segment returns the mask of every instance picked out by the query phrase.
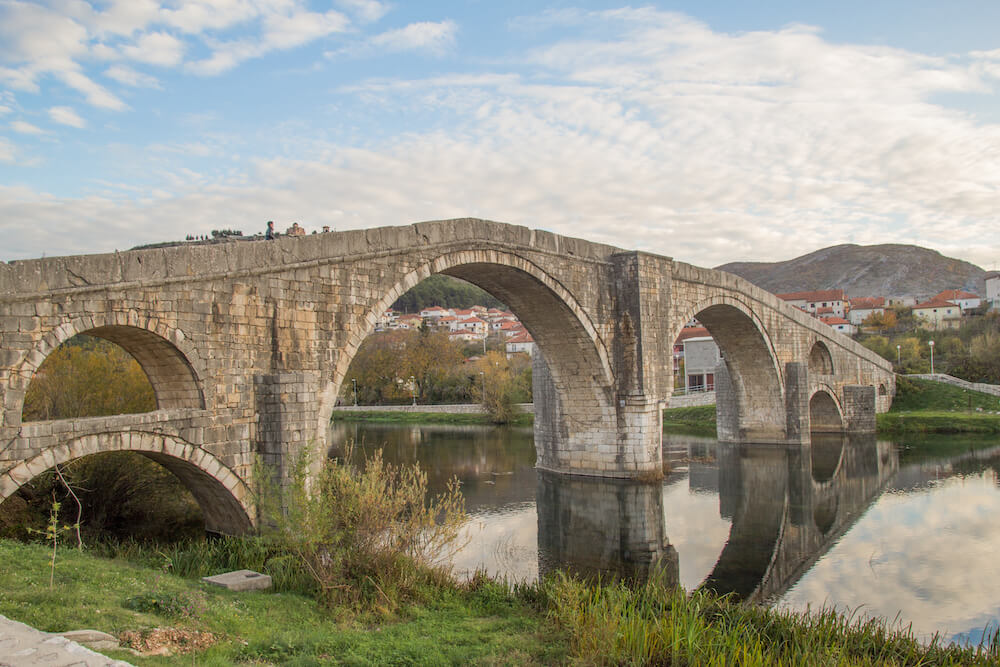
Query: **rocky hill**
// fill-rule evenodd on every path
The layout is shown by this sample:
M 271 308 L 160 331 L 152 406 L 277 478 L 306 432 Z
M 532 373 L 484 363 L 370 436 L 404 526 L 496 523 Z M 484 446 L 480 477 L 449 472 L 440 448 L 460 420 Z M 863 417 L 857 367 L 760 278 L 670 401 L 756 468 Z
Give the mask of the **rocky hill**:
M 939 252 L 918 246 L 894 244 L 864 246 L 845 244 L 822 249 L 784 262 L 733 262 L 715 268 L 740 276 L 773 293 L 843 288 L 850 297 L 915 295 L 919 297 L 933 295 L 945 289 L 961 289 L 985 295 L 984 270 L 968 262 L 943 256 Z

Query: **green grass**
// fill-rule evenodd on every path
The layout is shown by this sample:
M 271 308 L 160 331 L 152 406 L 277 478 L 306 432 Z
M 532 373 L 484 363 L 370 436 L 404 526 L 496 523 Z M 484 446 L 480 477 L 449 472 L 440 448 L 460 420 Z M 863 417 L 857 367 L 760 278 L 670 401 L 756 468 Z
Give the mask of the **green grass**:
M 663 411 L 663 430 L 666 431 L 702 435 L 714 436 L 716 432 L 716 406 L 712 405 L 678 408 L 668 408 Z
M 210 632 L 218 638 L 214 645 L 184 655 L 139 657 L 120 650 L 110 654 L 138 665 L 320 665 L 324 664 L 491 665 L 960 665 L 997 664 L 997 643 L 978 649 L 920 645 L 908 631 L 880 619 L 846 616 L 827 610 L 808 615 L 739 604 L 702 591 L 690 595 L 649 582 L 642 584 L 580 582 L 560 575 L 537 585 L 508 585 L 477 576 L 470 585 L 447 585 L 428 590 L 422 603 L 407 606 L 391 618 L 322 608 L 311 596 L 290 592 L 234 593 L 144 565 L 65 549 L 57 557 L 55 590 L 48 590 L 50 550 L 45 546 L 0 540 L 0 562 L 17 565 L 0 569 L 0 613 L 50 632 L 89 627 L 114 634 L 160 628 Z M 163 556 L 133 546 L 121 552 L 145 562 L 155 562 Z M 232 541 L 233 559 L 256 558 L 259 549 Z
M 897 381 L 897 392 L 889 413 L 877 415 L 878 433 L 893 435 L 916 433 L 955 433 L 988 434 L 1000 433 L 1000 414 L 991 414 L 1000 411 L 1000 397 L 962 389 L 948 384 L 927 380 L 899 377 Z
M 54 590 L 48 590 L 50 548 L 0 539 L 0 585 L 0 613 L 48 632 L 91 628 L 117 635 L 125 631 L 169 627 L 211 632 L 220 638 L 214 646 L 191 655 L 169 657 L 135 656 L 121 650 L 109 654 L 137 665 L 330 664 L 490 664 L 552 664 L 564 662 L 568 644 L 537 607 L 518 600 L 506 588 L 482 584 L 470 590 L 454 587 L 429 590 L 423 604 L 406 607 L 393 619 L 360 616 L 323 608 L 310 596 L 290 592 L 236 593 L 121 559 L 107 559 L 61 547 L 57 557 Z M 135 548 L 131 554 L 146 561 L 156 560 L 155 552 L 141 555 Z
M 401 411 L 379 411 L 374 409 L 370 411 L 334 411 L 332 421 L 422 424 L 488 425 L 495 425 L 489 415 L 480 413 L 405 412 Z M 531 426 L 533 422 L 533 413 L 519 413 L 506 425 L 517 426 Z
M 911 412 L 915 411 L 950 412 L 975 411 L 979 409 L 986 411 L 1000 411 L 1000 397 L 967 390 L 940 382 L 913 378 L 897 377 L 897 392 L 890 412 Z

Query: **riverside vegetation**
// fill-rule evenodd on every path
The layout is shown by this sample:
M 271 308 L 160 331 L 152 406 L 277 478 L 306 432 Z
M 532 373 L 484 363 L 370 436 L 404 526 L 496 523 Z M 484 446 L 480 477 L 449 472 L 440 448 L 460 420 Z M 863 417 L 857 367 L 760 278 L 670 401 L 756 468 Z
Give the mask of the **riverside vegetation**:
M 124 453 L 87 457 L 37 479 L 0 507 L 0 532 L 20 539 L 0 539 L 0 562 L 18 564 L 0 569 L 0 613 L 53 632 L 91 626 L 112 633 L 145 654 L 113 653 L 137 665 L 328 664 L 398 664 L 903 665 L 987 665 L 1000 660 L 1000 643 L 996 633 L 976 648 L 924 644 L 890 621 L 824 610 L 808 614 L 750 606 L 701 590 L 688 593 L 661 585 L 656 576 L 647 582 L 583 581 L 561 574 L 530 585 L 496 581 L 481 575 L 458 582 L 443 563 L 458 536 L 462 499 L 456 486 L 437 499 L 426 499 L 426 478 L 418 468 L 388 466 L 377 455 L 356 467 L 337 461 L 326 462 L 307 486 L 303 459 L 283 500 L 287 513 L 278 512 L 274 491 L 261 502 L 271 512 L 273 527 L 256 536 L 210 540 L 191 538 L 168 542 L 199 522 L 198 508 L 177 480 L 141 456 Z M 57 364 L 41 369 L 37 377 L 53 379 L 28 389 L 36 419 L 127 412 L 111 394 L 90 404 L 58 393 L 68 387 Z M 276 588 L 270 593 L 233 593 L 201 584 L 199 577 L 244 567 L 272 575 Z M 65 535 L 28 532 L 28 526 L 46 526 L 54 503 L 72 514 L 58 521 L 83 524 L 83 547 L 61 544 L 53 567 L 53 545 Z M 944 405 L 936 387 L 902 383 L 897 409 Z M 668 412 L 667 423 L 705 426 L 714 417 L 713 407 Z M 93 361 L 105 342 L 80 339 L 70 345 L 65 356 Z M 983 406 L 962 395 L 948 405 L 967 411 Z M 145 486 L 148 464 L 165 475 L 158 486 Z M 83 511 L 79 520 L 65 487 L 79 494 Z M 133 531 L 136 526 L 168 526 L 164 531 Z M 133 361 L 123 357 L 124 371 L 134 373 Z

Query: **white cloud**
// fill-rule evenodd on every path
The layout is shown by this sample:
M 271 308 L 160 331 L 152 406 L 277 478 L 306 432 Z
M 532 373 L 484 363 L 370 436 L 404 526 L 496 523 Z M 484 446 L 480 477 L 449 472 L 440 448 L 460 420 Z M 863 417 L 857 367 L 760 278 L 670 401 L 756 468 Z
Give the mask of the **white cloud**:
M 167 67 L 176 65 L 182 61 L 185 48 L 183 42 L 172 35 L 162 32 L 150 32 L 142 35 L 135 43 L 122 49 L 123 54 L 131 60 L 143 63 Z
M 441 53 L 453 45 L 457 31 L 457 26 L 453 21 L 448 20 L 440 22 L 424 22 L 412 23 L 402 28 L 388 31 L 371 38 L 372 45 L 382 50 L 395 51 L 425 50 L 435 53 Z
M 0 105 L 0 115 L 5 115 L 12 112 L 13 110 L 9 107 L 4 105 Z
M 272 51 L 291 49 L 331 34 L 344 31 L 349 27 L 349 21 L 344 15 L 332 10 L 323 14 L 305 11 L 297 11 L 290 13 L 272 13 L 264 17 L 262 23 L 262 34 L 259 39 L 242 39 L 226 42 L 208 42 L 214 51 L 208 58 L 188 63 L 188 69 L 193 73 L 205 76 L 214 76 L 229 70 L 247 60 L 260 57 Z
M 21 134 L 38 135 L 47 134 L 44 130 L 30 123 L 23 121 L 14 121 L 10 123 L 11 129 Z
M 14 146 L 10 141 L 3 137 L 0 137 L 0 162 L 5 163 L 11 163 L 15 162 L 15 150 Z
M 159 81 L 153 76 L 139 72 L 125 65 L 114 65 L 105 70 L 104 75 L 121 83 L 132 87 L 157 88 L 161 87 Z
M 55 73 L 66 85 L 84 94 L 88 103 L 96 107 L 119 111 L 127 109 L 127 105 L 112 93 L 76 69 L 67 69 Z
M 377 21 L 385 15 L 389 10 L 389 4 L 375 0 L 337 0 L 337 4 L 343 7 L 361 21 L 368 23 Z
M 979 68 L 985 57 L 932 57 L 895 48 L 829 43 L 814 29 L 795 25 L 776 31 L 727 34 L 680 15 L 646 9 L 593 14 L 577 10 L 554 17 L 572 28 L 572 35 L 471 74 L 446 74 L 421 80 L 361 82 L 339 88 L 346 98 L 367 103 L 358 114 L 398 113 L 436 119 L 431 126 L 410 125 L 404 133 L 359 138 L 355 145 L 325 144 L 313 134 L 289 138 L 304 148 L 295 160 L 265 155 L 240 172 L 186 183 L 148 210 L 130 199 L 108 200 L 101 214 L 143 220 L 151 238 L 172 238 L 176 214 L 207 231 L 221 219 L 266 219 L 287 211 L 290 218 L 344 229 L 470 215 L 534 226 L 630 248 L 638 248 L 709 266 L 739 259 L 777 260 L 838 243 L 913 242 L 986 265 L 1000 255 L 994 219 L 1000 204 L 1000 127 L 940 104 L 942 93 L 991 93 L 998 84 Z M 204 74 L 218 73 L 265 52 L 321 38 L 325 31 L 350 28 L 338 15 L 307 15 L 318 24 L 312 28 L 292 10 L 269 5 L 270 20 L 253 6 L 235 1 L 219 6 L 229 20 L 257 21 L 266 39 L 211 42 L 212 56 L 189 66 Z M 455 27 L 383 33 L 384 45 L 428 46 L 453 40 Z M 39 193 L 47 215 L 74 216 L 72 201 L 53 201 Z M 96 233 L 89 237 L 96 248 L 123 241 Z M 216 10 L 198 3 L 203 27 Z
M 54 122 L 73 127 L 82 128 L 86 126 L 86 121 L 75 112 L 71 107 L 61 106 L 56 107 L 51 107 L 48 111 L 50 117 Z

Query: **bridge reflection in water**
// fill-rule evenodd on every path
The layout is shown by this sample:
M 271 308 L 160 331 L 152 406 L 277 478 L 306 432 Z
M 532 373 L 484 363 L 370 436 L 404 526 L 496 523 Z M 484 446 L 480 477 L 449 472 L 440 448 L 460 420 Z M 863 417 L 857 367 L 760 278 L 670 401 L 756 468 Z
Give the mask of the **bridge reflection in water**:
M 865 512 L 898 470 L 898 458 L 890 443 L 876 441 L 874 437 L 814 436 L 810 447 L 717 445 L 719 513 L 732 522 L 728 540 L 702 586 L 753 601 L 771 601 L 790 588 Z M 643 578 L 656 568 L 667 581 L 679 582 L 678 555 L 666 532 L 672 508 L 664 505 L 663 483 L 574 477 L 539 473 L 537 495 L 539 574 L 563 567 L 587 576 L 596 574 Z

